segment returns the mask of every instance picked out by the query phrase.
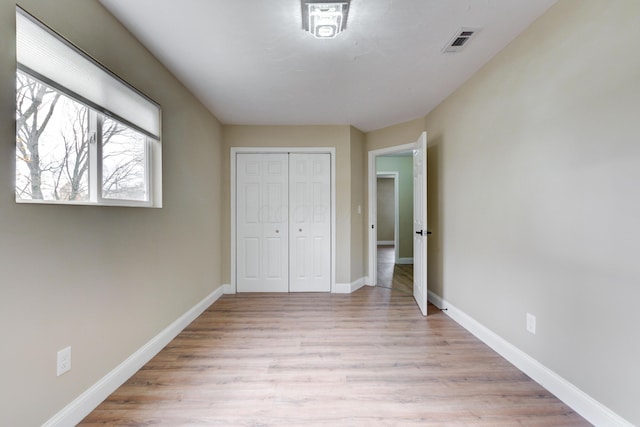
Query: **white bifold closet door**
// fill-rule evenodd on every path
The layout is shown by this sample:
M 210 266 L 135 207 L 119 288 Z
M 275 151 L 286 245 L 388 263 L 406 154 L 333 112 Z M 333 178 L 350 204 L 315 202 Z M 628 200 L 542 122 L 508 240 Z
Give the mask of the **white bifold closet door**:
M 290 200 L 290 291 L 295 292 L 330 292 L 331 232 L 330 163 L 330 154 L 296 154 L 291 153 L 289 161 L 290 167 Z
M 288 221 L 288 154 L 237 154 L 237 176 L 236 215 L 237 233 L 236 237 L 237 255 L 237 292 L 289 292 L 288 275 L 289 256 Z
M 278 153 L 252 154 L 238 153 L 237 157 L 236 198 L 236 279 L 238 292 L 330 292 L 331 252 L 331 239 L 330 154 L 282 154 Z

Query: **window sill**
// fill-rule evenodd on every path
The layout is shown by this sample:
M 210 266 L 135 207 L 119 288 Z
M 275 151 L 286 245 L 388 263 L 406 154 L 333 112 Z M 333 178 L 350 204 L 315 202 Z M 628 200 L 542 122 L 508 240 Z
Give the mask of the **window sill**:
M 49 200 L 42 200 L 22 199 L 16 198 L 16 204 L 57 205 L 86 206 L 95 206 L 124 207 L 147 208 L 162 208 L 162 205 L 156 205 L 151 202 L 145 202 L 125 200 L 104 200 L 100 202 L 82 201 Z

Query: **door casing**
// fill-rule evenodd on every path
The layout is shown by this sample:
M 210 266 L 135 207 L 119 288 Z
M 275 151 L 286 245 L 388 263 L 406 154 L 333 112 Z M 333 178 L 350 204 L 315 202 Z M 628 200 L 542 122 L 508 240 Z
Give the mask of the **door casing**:
M 335 147 L 231 147 L 230 152 L 230 195 L 231 199 L 230 208 L 231 246 L 230 251 L 231 283 L 224 292 L 234 294 L 237 292 L 236 250 L 237 246 L 236 237 L 236 198 L 237 194 L 236 175 L 236 158 L 238 153 L 253 153 L 257 154 L 268 153 L 309 153 L 330 154 L 331 168 L 331 271 L 331 293 L 335 292 L 336 286 L 335 274 L 336 270 L 336 263 L 335 259 L 336 249 L 336 208 Z

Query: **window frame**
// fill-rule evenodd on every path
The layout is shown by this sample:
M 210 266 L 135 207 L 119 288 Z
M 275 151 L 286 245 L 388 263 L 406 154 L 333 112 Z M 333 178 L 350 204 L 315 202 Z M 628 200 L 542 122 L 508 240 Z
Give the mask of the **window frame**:
M 21 73 L 87 108 L 89 117 L 87 130 L 91 137 L 88 150 L 89 160 L 87 175 L 88 200 L 62 200 L 21 198 L 16 190 L 18 163 L 16 148 L 14 171 L 14 191 L 16 203 L 25 204 L 45 204 L 70 205 L 145 207 L 162 208 L 162 155 L 161 132 L 162 111 L 160 105 L 104 66 L 74 44 L 53 30 L 41 21 L 16 5 L 16 19 L 20 15 L 34 23 L 53 37 L 67 45 L 73 52 L 89 62 L 113 79 L 115 83 L 124 86 L 133 94 L 140 97 L 157 109 L 157 135 L 100 105 L 90 100 L 57 82 L 41 74 L 16 60 L 16 83 L 18 79 L 18 73 Z M 103 142 L 102 125 L 106 117 L 144 137 L 144 174 L 146 200 L 103 197 Z M 18 94 L 16 90 L 16 103 Z M 18 131 L 16 125 L 16 137 Z

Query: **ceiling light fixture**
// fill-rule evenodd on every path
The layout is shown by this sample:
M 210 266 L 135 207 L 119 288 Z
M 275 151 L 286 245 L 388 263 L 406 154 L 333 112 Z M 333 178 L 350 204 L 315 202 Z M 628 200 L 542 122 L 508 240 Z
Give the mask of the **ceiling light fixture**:
M 346 29 L 346 25 L 350 0 L 344 0 L 336 2 L 332 2 L 313 0 L 301 0 L 302 18 L 303 28 L 319 39 L 330 39 L 334 38 L 342 31 Z

